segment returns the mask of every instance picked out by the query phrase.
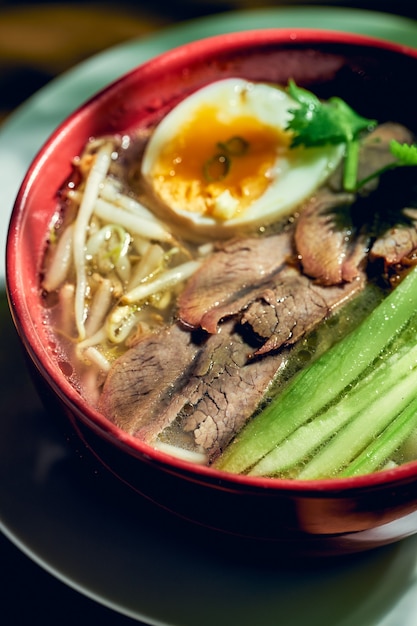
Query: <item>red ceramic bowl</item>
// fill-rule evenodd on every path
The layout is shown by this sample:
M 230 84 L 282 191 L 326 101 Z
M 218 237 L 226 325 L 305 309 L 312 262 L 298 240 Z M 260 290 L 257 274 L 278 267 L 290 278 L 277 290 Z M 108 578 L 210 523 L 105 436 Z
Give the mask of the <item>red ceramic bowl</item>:
M 298 83 L 328 96 L 339 95 L 368 117 L 400 121 L 417 131 L 414 79 L 417 75 L 417 51 L 389 43 L 349 34 L 290 29 L 256 31 L 220 36 L 192 43 L 171 51 L 137 68 L 98 94 L 70 116 L 45 144 L 30 167 L 19 192 L 11 219 L 7 248 L 7 286 L 11 310 L 23 345 L 27 352 L 40 390 L 51 411 L 67 416 L 85 443 L 112 472 L 139 493 L 153 500 L 165 508 L 199 524 L 238 536 L 273 542 L 278 548 L 305 554 L 328 554 L 353 552 L 393 542 L 417 532 L 417 463 L 410 463 L 395 469 L 357 478 L 305 482 L 235 476 L 173 458 L 155 450 L 124 433 L 87 405 L 65 377 L 58 353 L 43 322 L 39 282 L 39 267 L 48 225 L 56 207 L 56 192 L 70 173 L 71 162 L 90 136 L 124 132 L 162 111 L 167 111 L 188 93 L 216 79 L 232 76 L 284 83 L 291 77 Z

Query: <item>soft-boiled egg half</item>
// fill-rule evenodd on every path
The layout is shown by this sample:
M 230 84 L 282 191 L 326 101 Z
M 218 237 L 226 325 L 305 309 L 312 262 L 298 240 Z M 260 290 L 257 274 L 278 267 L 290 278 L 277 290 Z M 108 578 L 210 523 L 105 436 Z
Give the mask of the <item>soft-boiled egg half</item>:
M 290 110 L 298 106 L 283 88 L 264 83 L 255 83 L 239 78 L 230 78 L 211 83 L 186 98 L 168 113 L 156 127 L 147 145 L 142 163 L 142 173 L 159 205 L 163 211 L 179 218 L 195 231 L 207 232 L 216 236 L 246 227 L 267 224 L 292 211 L 321 185 L 340 160 L 343 148 L 339 146 L 328 146 L 313 148 L 290 148 L 292 136 L 290 131 L 285 130 L 291 115 Z

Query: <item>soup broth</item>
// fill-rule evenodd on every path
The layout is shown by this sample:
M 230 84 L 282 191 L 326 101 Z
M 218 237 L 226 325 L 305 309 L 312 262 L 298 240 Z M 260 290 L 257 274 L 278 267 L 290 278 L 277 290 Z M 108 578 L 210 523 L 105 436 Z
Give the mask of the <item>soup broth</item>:
M 91 139 L 73 162 L 73 175 L 60 192 L 60 203 L 49 232 L 41 279 L 46 319 L 60 348 L 64 372 L 87 400 L 121 428 L 153 446 L 196 463 L 213 464 L 229 472 L 227 451 L 239 444 L 240 433 L 257 422 L 306 367 L 317 361 L 357 328 L 413 270 L 417 245 L 417 214 L 415 189 L 409 171 L 374 176 L 391 161 L 390 141 L 411 145 L 415 139 L 410 132 L 398 124 L 377 125 L 361 132 L 360 146 L 364 184 L 359 191 L 342 188 L 344 142 L 322 147 L 291 146 L 294 136 L 287 125 L 291 108 L 285 108 L 277 133 L 261 110 L 250 113 L 257 122 L 255 134 L 246 130 L 247 118 L 239 111 L 229 132 L 227 115 L 214 138 L 195 152 L 199 104 L 192 123 L 182 137 L 180 121 L 174 128 L 167 126 L 172 112 L 158 124 L 126 135 Z M 303 469 L 357 417 L 352 415 L 320 437 L 293 462 L 266 469 L 265 476 L 303 478 Z M 412 411 L 396 440 L 370 471 L 416 459 L 417 412 Z M 380 352 L 375 360 L 386 363 L 402 358 L 404 341 L 412 344 L 414 319 L 399 341 Z M 340 403 L 355 385 L 353 380 L 317 419 L 336 423 Z M 339 475 L 369 446 L 366 440 L 354 459 L 343 460 L 326 474 L 305 474 L 305 478 Z M 256 89 L 268 89 L 265 97 L 280 101 L 287 90 L 279 86 L 256 85 Z M 300 429 L 318 430 L 314 415 L 300 422 Z M 390 428 L 395 416 L 371 437 L 376 440 Z M 282 454 L 286 454 L 294 433 L 284 436 Z M 247 85 L 239 95 L 248 107 Z M 238 471 L 252 473 L 258 461 Z M 163 153 L 164 170 L 159 169 L 159 155 Z M 244 180 L 237 180 L 235 172 L 244 171 Z M 239 195 L 245 196 L 244 209 L 240 208 Z M 249 174 L 256 170 L 261 185 Z M 233 181 L 233 189 L 227 186 L 229 173 Z M 249 154 L 248 168 L 241 165 Z

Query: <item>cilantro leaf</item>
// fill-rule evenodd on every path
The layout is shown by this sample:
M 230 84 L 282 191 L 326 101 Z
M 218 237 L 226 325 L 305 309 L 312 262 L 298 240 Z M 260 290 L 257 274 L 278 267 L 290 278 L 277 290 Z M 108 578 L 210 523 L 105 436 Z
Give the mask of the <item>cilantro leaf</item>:
M 390 170 L 400 167 L 408 167 L 417 166 L 417 144 L 413 144 L 401 143 L 395 140 L 391 140 L 390 145 L 390 151 L 394 158 L 395 157 L 393 161 L 380 169 L 376 171 L 369 176 L 356 183 L 356 190 L 358 189 L 374 178 L 378 177 L 382 174 Z
M 358 114 L 345 102 L 340 98 L 334 97 L 325 102 L 321 101 L 316 95 L 298 86 L 291 79 L 288 84 L 289 95 L 294 99 L 298 106 L 289 111 L 291 116 L 286 129 L 293 132 L 291 147 L 303 145 L 307 147 L 321 146 L 331 144 L 346 144 L 344 175 L 344 186 L 346 190 L 353 190 L 356 186 L 358 159 L 358 141 L 360 133 L 376 126 L 376 120 L 366 118 Z
M 408 145 L 404 143 L 402 144 L 395 140 L 390 141 L 390 150 L 393 155 L 397 159 L 396 166 L 417 166 L 417 144 Z
M 403 166 L 417 166 L 417 145 L 402 144 L 392 139 L 390 145 L 390 150 L 394 158 L 391 163 L 358 182 L 357 177 L 359 154 L 359 140 L 362 132 L 372 130 L 377 124 L 376 120 L 363 117 L 356 112 L 344 101 L 338 97 L 333 97 L 326 101 L 322 101 L 313 93 L 296 85 L 292 79 L 288 81 L 288 93 L 298 105 L 289 110 L 291 117 L 285 129 L 293 132 L 291 145 L 292 149 L 299 146 L 311 147 L 329 145 L 345 144 L 343 182 L 345 190 L 355 192 L 370 180 L 389 170 Z
M 298 103 L 299 107 L 289 110 L 292 117 L 286 128 L 294 132 L 292 146 L 304 145 L 308 147 L 330 144 L 348 143 L 356 139 L 361 132 L 376 125 L 376 121 L 364 117 L 355 112 L 348 104 L 338 97 L 334 97 L 325 102 L 320 101 L 314 94 L 296 85 L 294 81 L 290 79 L 288 87 L 289 95 Z

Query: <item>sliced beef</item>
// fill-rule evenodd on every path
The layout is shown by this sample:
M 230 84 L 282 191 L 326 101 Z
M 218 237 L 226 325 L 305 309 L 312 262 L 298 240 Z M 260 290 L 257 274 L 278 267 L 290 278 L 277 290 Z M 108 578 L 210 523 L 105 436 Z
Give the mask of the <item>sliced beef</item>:
M 331 286 L 318 285 L 294 268 L 288 267 L 278 274 L 276 284 L 265 290 L 247 309 L 242 316 L 241 322 L 250 326 L 257 336 L 261 338 L 266 342 L 254 353 L 260 355 L 279 348 L 293 344 L 313 329 L 333 311 L 359 293 L 365 286 L 366 280 L 363 272 L 354 280 L 348 283 Z
M 370 250 L 369 259 L 372 263 L 378 260 L 383 262 L 386 272 L 390 266 L 403 265 L 410 265 L 417 249 L 417 208 L 401 208 L 406 206 L 409 199 L 404 196 L 404 181 L 397 177 L 393 185 L 393 190 L 389 190 L 386 201 L 393 206 L 386 206 L 385 213 L 391 210 L 393 223 L 383 232 L 378 234 Z M 392 162 L 394 158 L 389 149 L 390 143 L 393 139 L 401 143 L 412 144 L 415 138 L 411 131 L 399 124 L 388 123 L 380 126 L 364 140 L 366 159 L 361 160 L 360 171 L 360 179 Z M 376 204 L 380 203 L 384 204 L 385 199 L 377 198 Z M 396 201 L 405 203 L 397 206 Z M 409 187 L 410 181 L 407 182 L 405 188 Z
M 335 285 L 354 280 L 359 275 L 368 254 L 370 239 L 356 232 L 350 209 L 356 199 L 356 194 L 344 193 L 342 180 L 343 164 L 320 191 L 302 207 L 295 231 L 295 245 L 304 273 L 323 285 Z M 392 162 L 394 158 L 390 150 L 390 142 L 394 139 L 402 143 L 412 143 L 413 134 L 401 124 L 386 123 L 381 125 L 363 139 L 360 148 L 358 170 L 358 180 L 362 180 L 373 174 Z M 360 189 L 359 196 L 367 195 L 377 187 L 379 179 L 375 178 Z
M 192 441 L 186 445 L 195 451 L 203 451 L 212 461 L 243 426 L 259 405 L 281 366 L 287 359 L 290 345 L 325 319 L 334 307 L 343 303 L 365 285 L 359 280 L 342 286 L 326 287 L 316 285 L 296 268 L 288 266 L 276 275 L 269 287 L 244 313 L 241 320 L 230 320 L 219 325 L 218 333 L 211 334 L 186 330 L 177 324 L 145 338 L 116 361 L 107 377 L 101 397 L 100 408 L 102 412 L 124 430 L 150 444 L 166 429 L 172 429 L 174 438 L 183 440 L 184 432 Z M 259 347 L 261 338 L 265 344 Z
M 394 160 L 393 156 L 390 150 L 390 143 L 393 139 L 401 143 L 413 143 L 413 135 L 410 130 L 398 123 L 386 122 L 378 126 L 362 140 L 360 150 L 358 168 L 358 180 L 363 180 L 383 168 Z M 327 182 L 328 187 L 333 191 L 340 192 L 343 188 L 343 164 L 334 173 Z M 377 187 L 378 181 L 376 177 L 361 189 L 361 193 L 367 193 Z
M 292 345 L 326 318 L 330 312 L 358 293 L 365 285 L 364 267 L 370 241 L 355 231 L 344 208 L 352 205 L 356 197 L 341 192 L 335 176 L 332 181 L 303 207 L 295 226 L 282 233 L 263 238 L 249 237 L 220 245 L 188 282 L 178 301 L 179 321 L 168 328 L 144 338 L 116 361 L 107 377 L 101 397 L 99 409 L 125 431 L 151 444 L 161 435 L 171 434 L 179 440 L 186 438 L 190 449 L 205 453 L 209 461 L 214 460 L 257 409 L 280 368 L 287 359 Z M 409 214 L 409 224 L 389 230 L 373 244 L 372 258 L 383 258 L 388 263 L 395 263 L 413 254 L 417 247 L 417 214 Z M 387 164 L 389 140 L 407 141 L 408 131 L 396 125 L 383 125 L 365 140 L 361 155 L 361 178 Z M 297 266 L 290 264 L 296 257 L 300 262 Z
M 393 139 L 401 143 L 413 143 L 413 135 L 410 130 L 400 124 L 388 122 L 378 126 L 376 129 L 366 136 L 361 145 L 358 170 L 358 180 L 363 180 L 394 161 L 390 148 L 390 144 Z M 362 189 L 362 193 L 371 190 L 375 187 L 377 179 L 374 179 L 371 184 L 365 185 Z
M 230 242 L 220 246 L 203 264 L 199 270 L 189 280 L 178 301 L 179 319 L 190 328 L 200 327 L 211 333 L 216 333 L 218 321 L 223 317 L 235 314 L 250 300 L 252 290 L 265 282 L 270 275 L 282 268 L 288 257 L 292 252 L 292 235 L 288 232 L 266 237 L 250 237 Z
M 240 314 L 248 305 L 259 297 L 267 287 L 270 281 L 260 281 L 259 284 L 253 284 L 232 295 L 228 301 L 217 306 L 215 306 L 201 317 L 201 327 L 211 333 L 216 333 L 219 327 L 219 323 L 223 320 Z
M 415 262 L 415 258 L 417 250 L 417 209 L 410 208 L 403 211 L 403 222 L 394 226 L 389 229 L 373 243 L 369 256 L 371 261 L 382 260 L 386 272 L 390 266 L 400 265 L 407 265 L 411 262 Z
M 211 460 L 218 455 L 254 412 L 286 357 L 285 351 L 259 359 L 248 360 L 248 355 L 254 348 L 234 329 L 233 322 L 222 325 L 220 332 L 201 341 L 193 341 L 193 334 L 175 325 L 140 342 L 115 363 L 105 383 L 100 408 L 106 416 L 129 433 L 149 443 L 153 443 L 159 434 L 174 423 L 183 431 L 191 434 L 196 449 L 205 451 Z
M 177 409 L 181 406 L 182 419 L 181 426 L 184 431 L 192 433 L 196 445 L 205 450 L 211 462 L 218 455 L 241 429 L 254 412 L 262 400 L 281 366 L 287 357 L 287 350 L 271 354 L 261 359 L 248 359 L 248 354 L 253 351 L 253 346 L 247 343 L 241 334 L 233 330 L 233 322 L 229 322 L 222 326 L 219 333 L 211 336 L 196 361 L 196 365 L 188 384 L 182 389 L 176 404 Z
M 346 193 L 334 193 L 325 188 L 317 192 L 304 206 L 297 221 L 295 231 L 295 247 L 304 273 L 322 285 L 336 285 L 353 280 L 359 276 L 368 251 L 368 238 L 356 237 L 354 228 L 350 218 L 349 206 L 354 202 L 355 195 Z
M 129 350 L 114 363 L 107 377 L 100 400 L 100 410 L 121 428 L 130 434 L 134 434 L 150 421 L 158 422 L 159 415 L 170 402 L 177 389 L 184 385 L 199 349 L 198 343 L 194 342 L 192 334 L 183 330 L 179 325 L 174 325 L 159 332 L 148 335 Z

